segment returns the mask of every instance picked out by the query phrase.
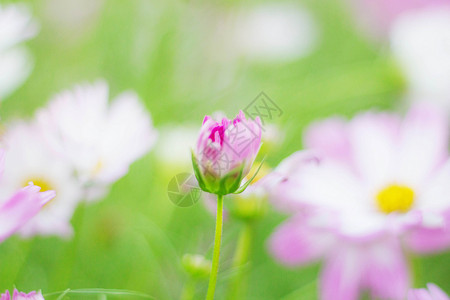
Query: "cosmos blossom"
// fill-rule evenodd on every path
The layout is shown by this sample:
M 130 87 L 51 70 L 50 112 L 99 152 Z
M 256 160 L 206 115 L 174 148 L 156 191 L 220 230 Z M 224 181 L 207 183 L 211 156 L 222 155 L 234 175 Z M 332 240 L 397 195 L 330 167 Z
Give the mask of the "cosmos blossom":
M 77 85 L 73 90 L 65 91 L 55 96 L 45 108 L 38 111 L 36 117 L 44 139 L 56 153 L 67 158 L 74 167 L 77 177 L 86 188 L 87 192 L 87 198 L 94 199 L 101 197 L 107 190 L 108 186 L 125 175 L 133 162 L 148 152 L 155 142 L 157 134 L 154 128 L 149 114 L 135 93 L 130 91 L 122 93 L 109 103 L 109 89 L 106 81 L 100 80 L 92 84 Z
M 32 60 L 28 50 L 20 44 L 36 35 L 38 28 L 37 24 L 33 19 L 28 7 L 23 4 L 0 4 L 0 70 L 3 70 L 0 73 L 0 101 L 9 96 L 15 89 L 21 85 L 30 74 L 32 67 Z
M 44 298 L 40 291 L 36 292 L 37 291 L 33 291 L 27 294 L 27 293 L 20 292 L 16 289 L 15 288 L 12 297 L 11 296 L 9 292 L 10 291 L 5 291 L 5 293 L 1 294 L 0 299 L 1 300 L 44 300 Z
M 271 252 L 282 263 L 293 266 L 324 260 L 321 278 L 321 299 L 346 300 L 357 299 L 362 290 L 368 290 L 373 297 L 384 299 L 404 299 L 409 285 L 409 273 L 404 250 L 419 253 L 426 253 L 447 249 L 450 245 L 450 162 L 447 151 L 448 139 L 448 121 L 441 111 L 424 104 L 417 104 L 407 114 L 403 121 L 395 114 L 370 112 L 361 114 L 347 122 L 337 117 L 314 124 L 306 132 L 305 138 L 306 152 L 298 152 L 283 161 L 273 174 L 271 197 L 276 206 L 294 215 L 276 230 L 270 241 Z
M 73 175 L 73 168 L 63 158 L 56 155 L 50 150 L 40 136 L 38 128 L 32 124 L 19 122 L 8 125 L 1 140 L 5 147 L 7 158 L 5 162 L 5 170 L 0 185 L 0 194 L 7 196 L 12 194 L 17 190 L 31 183 L 40 187 L 43 192 L 53 190 L 57 195 L 52 201 L 48 202 L 40 212 L 19 229 L 19 233 L 23 236 L 28 237 L 34 235 L 57 235 L 63 237 L 68 237 L 72 235 L 73 231 L 70 221 L 77 205 L 82 198 L 81 187 Z
M 427 284 L 427 289 L 413 289 L 408 292 L 408 295 L 407 300 L 449 300 L 450 298 L 437 286 L 431 283 Z
M 224 195 L 236 191 L 239 187 L 242 180 L 249 172 L 259 150 L 261 142 L 261 122 L 258 116 L 255 121 L 246 119 L 244 114 L 241 110 L 235 119 L 231 120 L 224 118 L 219 122 L 214 120 L 208 115 L 204 119 L 193 155 L 193 160 L 195 173 L 200 186 L 203 190 L 211 193 Z

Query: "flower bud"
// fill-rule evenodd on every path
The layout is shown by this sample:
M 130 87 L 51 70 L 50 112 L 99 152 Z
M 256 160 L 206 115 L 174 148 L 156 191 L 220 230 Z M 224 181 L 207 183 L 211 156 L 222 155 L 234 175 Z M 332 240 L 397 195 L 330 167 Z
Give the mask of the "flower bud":
M 262 218 L 266 215 L 268 208 L 267 193 L 258 189 L 254 189 L 251 185 L 247 190 L 240 194 L 232 195 L 229 207 L 229 211 L 231 215 L 235 218 L 246 221 L 253 221 L 258 220 Z
M 210 260 L 207 259 L 201 255 L 185 254 L 182 258 L 182 265 L 186 272 L 194 279 L 207 279 L 210 274 L 212 265 Z
M 223 118 L 221 122 L 217 122 L 207 115 L 205 118 L 199 136 L 196 148 L 193 154 L 193 163 L 195 174 L 200 186 L 204 191 L 216 194 L 223 195 L 235 192 L 240 186 L 242 179 L 248 174 L 260 147 L 261 143 L 261 123 L 259 117 L 254 121 L 246 119 L 242 111 L 240 112 L 234 120 L 230 120 Z

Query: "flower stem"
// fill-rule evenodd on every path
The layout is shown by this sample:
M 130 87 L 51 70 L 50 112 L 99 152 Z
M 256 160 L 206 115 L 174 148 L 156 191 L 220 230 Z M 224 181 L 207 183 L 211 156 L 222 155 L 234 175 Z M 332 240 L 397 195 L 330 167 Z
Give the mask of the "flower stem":
M 190 278 L 188 282 L 184 286 L 181 298 L 181 300 L 191 300 L 195 297 L 196 281 L 192 278 Z
M 248 263 L 251 245 L 252 239 L 253 228 L 251 222 L 245 222 L 240 234 L 233 260 L 233 269 L 237 271 L 235 275 L 231 280 L 228 291 L 229 291 L 226 299 L 233 300 L 243 297 L 243 293 L 245 292 L 246 276 L 246 269 L 245 264 Z
M 217 204 L 216 226 L 215 229 L 215 237 L 213 253 L 212 267 L 211 271 L 206 300 L 213 300 L 214 298 L 215 291 L 217 279 L 219 264 L 220 250 L 222 233 L 223 221 L 223 195 L 218 195 Z

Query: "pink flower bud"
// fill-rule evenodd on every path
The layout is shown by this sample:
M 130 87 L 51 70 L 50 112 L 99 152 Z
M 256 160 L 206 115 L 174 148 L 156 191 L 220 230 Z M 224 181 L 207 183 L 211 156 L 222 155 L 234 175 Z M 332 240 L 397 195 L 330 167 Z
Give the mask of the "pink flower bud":
M 244 114 L 241 110 L 234 120 L 230 120 L 223 118 L 221 122 L 217 122 L 207 115 L 205 118 L 199 136 L 193 158 L 194 169 L 201 188 L 208 192 L 224 195 L 236 191 L 239 187 L 242 180 L 248 173 L 260 147 L 261 141 L 261 122 L 259 118 L 254 121 L 246 119 Z

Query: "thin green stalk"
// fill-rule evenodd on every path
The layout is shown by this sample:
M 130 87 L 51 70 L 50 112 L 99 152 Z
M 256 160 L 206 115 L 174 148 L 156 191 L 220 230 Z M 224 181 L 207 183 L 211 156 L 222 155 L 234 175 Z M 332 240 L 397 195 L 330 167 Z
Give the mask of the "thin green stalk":
M 251 222 L 245 222 L 240 234 L 233 260 L 233 268 L 236 272 L 235 276 L 231 280 L 229 287 L 227 297 L 226 299 L 233 300 L 238 299 L 242 297 L 245 290 L 246 280 L 245 276 L 247 272 L 245 266 L 249 262 L 249 257 L 252 240 L 253 231 Z
M 423 283 L 423 273 L 421 261 L 419 258 L 413 255 L 409 255 L 408 259 L 409 265 L 412 275 L 412 281 L 413 287 L 419 287 L 424 284 Z
M 193 299 L 195 295 L 196 285 L 196 280 L 195 280 L 192 278 L 191 277 L 185 285 L 182 292 L 181 299 L 182 300 L 191 300 Z
M 216 226 L 215 231 L 215 237 L 213 253 L 212 267 L 211 271 L 206 300 L 213 300 L 214 298 L 215 291 L 217 279 L 219 264 L 220 250 L 222 233 L 223 221 L 223 195 L 218 195 L 217 204 Z

